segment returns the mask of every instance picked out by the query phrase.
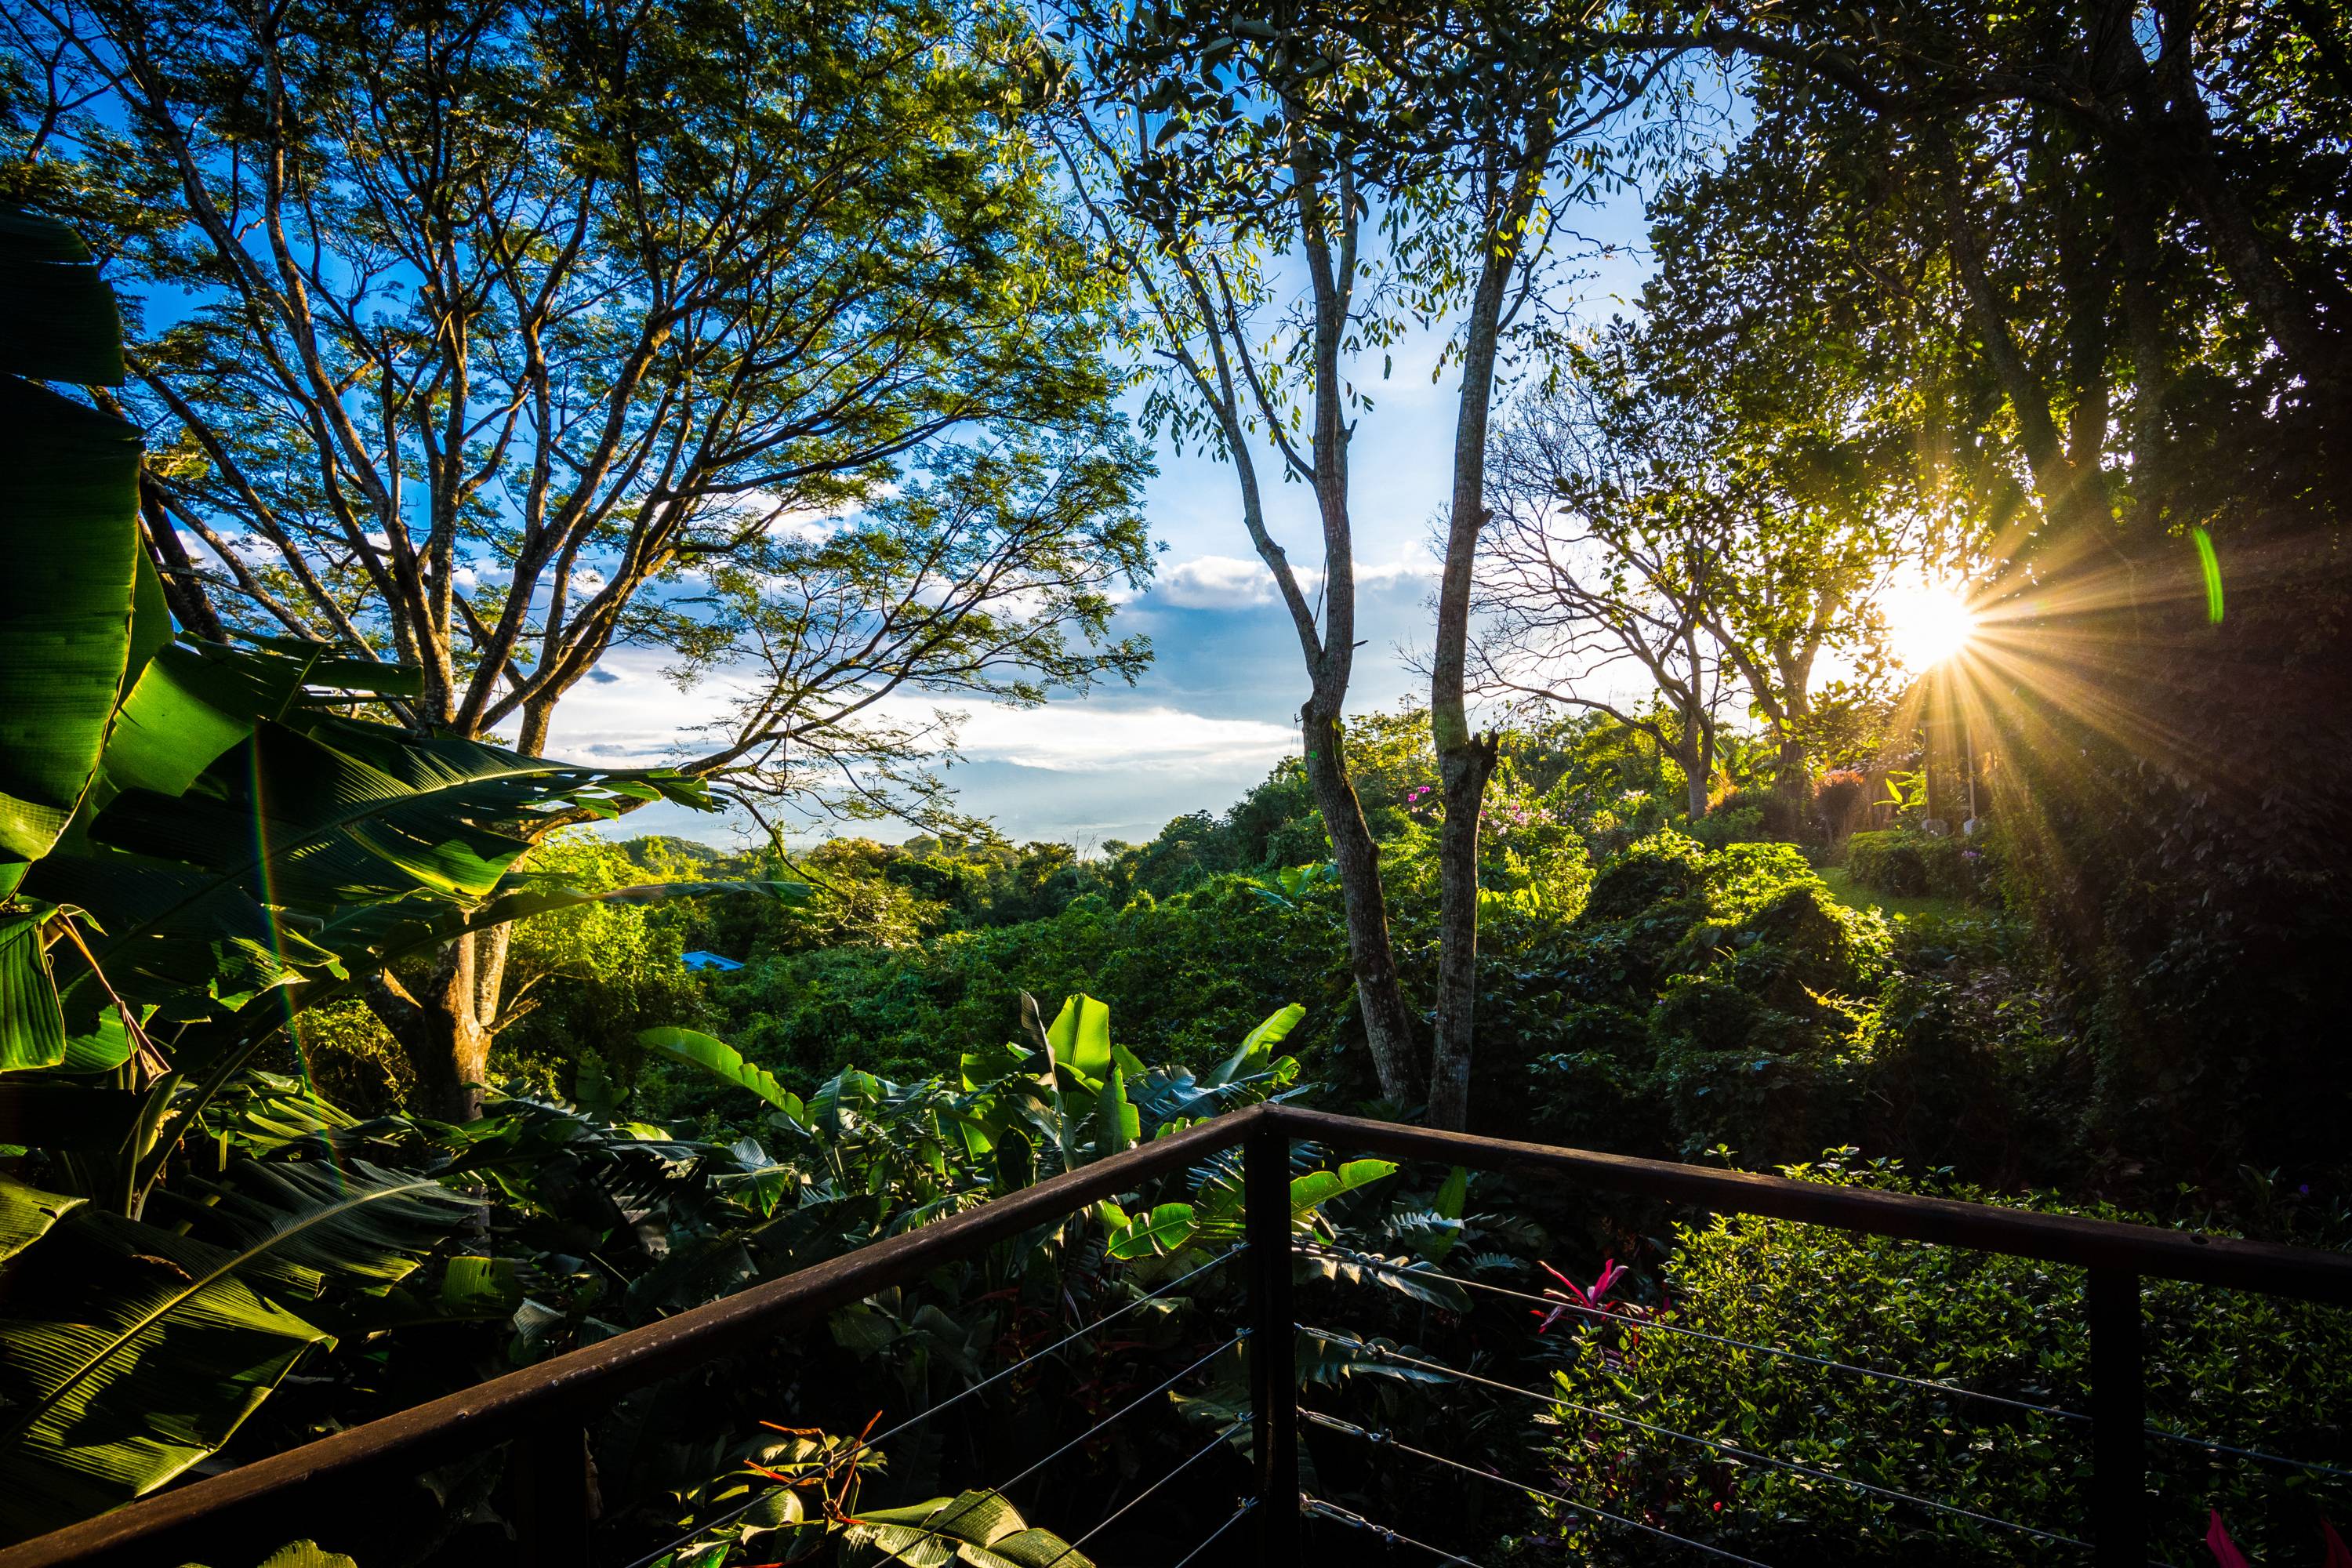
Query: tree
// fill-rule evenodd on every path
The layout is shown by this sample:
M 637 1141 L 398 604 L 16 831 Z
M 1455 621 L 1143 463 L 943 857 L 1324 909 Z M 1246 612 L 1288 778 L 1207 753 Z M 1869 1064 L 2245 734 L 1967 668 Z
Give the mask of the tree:
M 2344 241 L 2342 23 L 2327 8 L 2279 3 L 2225 12 L 2183 0 L 2152 6 L 1718 9 L 1672 37 L 1746 59 L 1754 127 L 1718 179 L 1693 194 L 1710 209 L 1690 295 L 1726 375 L 1740 374 L 1744 321 L 1844 320 L 1831 340 L 1916 451 L 1934 543 L 1972 567 L 1984 628 L 1953 675 L 1978 740 L 1998 752 L 1993 812 L 2010 846 L 2011 886 L 2032 910 L 2101 1050 L 2099 1121 L 2120 1143 L 2197 1149 L 2223 1163 L 2259 1128 L 2265 1160 L 2327 1145 L 2305 1110 L 2343 1093 L 2341 1062 L 2309 1045 L 2330 1027 L 2313 1008 L 2342 921 L 2345 696 L 2345 331 L 2352 317 L 2352 250 Z M 1672 41 L 1645 20 L 1595 30 L 1632 55 Z M 2260 1058 L 2219 1057 L 2217 1039 L 2276 1041 Z
M 1374 61 L 1343 32 L 1287 8 L 1278 20 L 1149 11 L 1130 20 L 1088 10 L 1074 18 L 1090 71 L 1065 122 L 1064 155 L 1108 253 L 1129 275 L 1142 303 L 1139 344 L 1169 370 L 1149 403 L 1146 422 L 1215 451 L 1234 466 L 1246 532 L 1275 582 L 1297 638 L 1310 684 L 1300 715 L 1305 765 L 1345 893 L 1350 965 L 1368 1047 L 1384 1095 L 1404 1103 L 1420 1098 L 1424 1080 L 1416 1032 L 1399 982 L 1375 843 L 1349 776 L 1341 728 L 1357 643 L 1354 550 L 1349 479 L 1349 411 L 1371 404 L 1357 388 L 1353 364 L 1392 342 L 1402 326 L 1364 252 L 1367 220 L 1381 184 L 1384 149 L 1359 133 L 1366 94 L 1385 89 Z M 1313 594 L 1269 529 L 1257 452 L 1263 445 L 1285 479 L 1310 486 L 1320 527 L 1323 563 Z M 1284 270 L 1303 279 L 1303 296 L 1286 294 Z
M 1501 509 L 1479 592 L 1489 626 L 1480 647 L 1481 684 L 1494 692 L 1601 713 L 1652 737 L 1684 772 L 1689 816 L 1706 815 L 1727 687 L 1736 675 L 1712 628 L 1732 565 L 1730 538 L 1720 507 L 1688 467 L 1693 433 L 1630 374 L 1622 332 L 1616 349 L 1580 356 L 1580 368 L 1553 396 L 1525 401 L 1495 437 L 1490 460 Z M 1627 664 L 1638 672 L 1632 687 L 1608 685 Z M 1643 706 L 1644 681 L 1663 701 Z
M 1104 641 L 1105 588 L 1148 569 L 1127 500 L 1141 459 L 1102 419 L 1101 291 L 1063 222 L 1024 117 L 1031 57 L 1020 30 L 992 13 L 901 0 L 613 9 L 522 0 L 224 10 L 178 0 L 103 0 L 15 10 L 8 184 L 81 216 L 115 278 L 152 298 L 156 329 L 131 342 L 130 410 L 149 427 L 142 529 L 184 625 L 210 636 L 274 636 L 423 668 L 423 689 L 389 706 L 408 729 L 546 748 L 559 703 L 615 645 L 668 649 L 692 672 L 756 647 L 767 679 L 696 768 L 749 795 L 805 789 L 819 761 L 869 806 L 937 731 L 884 700 L 934 688 L 1019 699 L 1136 668 L 1142 645 Z M 426 981 L 378 999 L 453 1116 L 467 1114 L 499 1005 L 504 937 L 456 943 Z M 842 525 L 919 454 L 932 476 Z
M 1643 153 L 1650 138 L 1610 134 L 1627 110 L 1643 100 L 1669 58 L 1618 78 L 1566 39 L 1559 17 L 1547 8 L 1486 5 L 1481 1 L 1409 20 L 1382 56 L 1402 65 L 1412 95 L 1388 131 L 1406 178 L 1395 196 L 1412 217 L 1400 247 L 1402 269 L 1419 279 L 1423 320 L 1458 300 L 1462 310 L 1452 347 L 1460 368 L 1455 438 L 1430 666 L 1430 719 L 1445 810 L 1440 830 L 1440 965 L 1430 1073 L 1430 1122 L 1458 1131 L 1466 1122 L 1477 989 L 1479 834 L 1486 792 L 1497 763 L 1498 737 L 1472 732 L 1465 679 L 1478 548 L 1492 514 L 1487 493 L 1488 431 L 1502 357 L 1511 333 L 1540 326 L 1569 212 Z

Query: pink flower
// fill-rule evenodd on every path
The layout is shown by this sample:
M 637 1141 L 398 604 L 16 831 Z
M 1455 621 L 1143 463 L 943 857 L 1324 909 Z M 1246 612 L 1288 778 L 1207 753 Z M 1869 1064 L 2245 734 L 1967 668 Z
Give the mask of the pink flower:
M 2211 1510 L 2206 1542 L 2215 1558 L 2220 1568 L 2252 1568 L 2249 1561 L 2235 1544 L 2228 1533 L 2218 1510 Z
M 1603 1310 L 1606 1298 L 1618 1280 L 1629 1271 L 1612 1259 L 1605 1261 L 1603 1269 L 1589 1289 L 1579 1285 L 1547 1264 L 1539 1264 L 1563 1289 L 1547 1289 L 1544 1294 L 1568 1304 L 1551 1310 L 1549 1314 L 1536 1312 L 1542 1320 L 1537 1332 L 1545 1332 L 1560 1317 L 1571 1310 L 1580 1309 L 1587 1313 Z

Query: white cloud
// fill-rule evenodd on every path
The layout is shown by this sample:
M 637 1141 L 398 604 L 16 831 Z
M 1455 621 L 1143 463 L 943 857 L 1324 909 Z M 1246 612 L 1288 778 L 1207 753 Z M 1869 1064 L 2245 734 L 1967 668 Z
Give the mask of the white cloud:
M 935 715 L 945 715 L 958 732 L 961 757 L 1056 773 L 1148 770 L 1160 779 L 1263 771 L 1297 746 L 1297 731 L 1287 724 L 1252 719 L 1215 719 L 1167 705 L 1110 706 L 1067 699 L 1034 709 L 1011 708 L 967 698 L 929 699 L 919 694 L 898 694 L 876 705 L 871 716 L 884 722 L 926 729 Z M 713 733 L 693 728 L 720 719 L 752 683 L 747 672 L 720 673 L 682 692 L 661 674 L 661 659 L 638 650 L 619 650 L 600 662 L 597 678 L 568 691 L 557 710 L 550 750 L 556 756 L 604 766 L 652 765 L 710 749 Z
M 1272 573 L 1259 560 L 1212 554 L 1192 558 L 1159 572 L 1152 585 L 1155 595 L 1181 609 L 1244 610 L 1274 603 L 1277 595 Z M 1384 564 L 1358 561 L 1355 575 L 1360 592 L 1377 592 L 1402 586 L 1413 586 L 1436 576 L 1437 563 L 1425 554 L 1412 554 Z M 1321 584 L 1320 567 L 1295 567 L 1302 591 L 1311 597 Z
M 1286 725 L 1253 720 L 1211 718 L 1171 707 L 1099 708 L 1085 702 L 1058 702 L 1033 710 L 965 702 L 940 705 L 958 718 L 961 751 L 966 760 L 996 762 L 1055 773 L 1148 769 L 1159 774 L 1219 773 L 1237 767 L 1265 768 L 1297 744 L 1296 731 Z
M 1232 610 L 1271 603 L 1276 595 L 1274 577 L 1261 561 L 1220 555 L 1205 555 L 1177 563 L 1156 574 L 1154 591 L 1169 603 L 1185 608 Z

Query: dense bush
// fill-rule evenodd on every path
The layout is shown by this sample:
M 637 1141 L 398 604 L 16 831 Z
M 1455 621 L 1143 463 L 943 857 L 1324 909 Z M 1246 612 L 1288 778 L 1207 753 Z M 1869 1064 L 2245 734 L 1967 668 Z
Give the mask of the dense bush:
M 1527 1074 L 1533 1130 L 1559 1142 L 1654 1152 L 1628 1136 L 1664 1134 L 1664 1148 L 1689 1155 L 1727 1142 L 1753 1159 L 1790 1158 L 1822 1131 L 1851 1123 L 1855 1088 L 1847 1055 L 1856 1026 L 1847 998 L 1872 994 L 1889 963 L 1890 933 L 1883 918 L 1839 906 L 1793 846 L 1742 843 L 1711 852 L 1691 839 L 1666 833 L 1633 846 L 1597 873 L 1584 910 L 1539 955 L 1550 981 L 1550 1028 L 1528 1031 L 1535 1049 L 1522 1064 L 1491 1058 L 1479 1071 L 1488 1089 L 1482 1108 L 1497 1120 L 1509 1119 L 1515 1068 Z
M 732 1019 L 729 1037 L 746 1053 L 793 1084 L 819 1082 L 853 1060 L 890 1076 L 920 1076 L 951 1067 L 963 1051 L 1006 1038 L 1024 991 L 1044 995 L 1083 989 L 1114 1007 L 1125 1038 L 1148 1059 L 1199 1065 L 1287 1000 L 1307 1004 L 1309 1022 L 1294 1045 L 1318 1056 L 1336 1039 L 1351 1002 L 1335 893 L 1327 889 L 1290 901 L 1245 879 L 1223 877 L 1192 891 L 1157 900 L 1145 892 L 1120 910 L 1088 893 L 1052 918 L 1000 928 L 946 933 L 912 948 L 837 947 L 765 958 L 716 984 L 713 999 Z
M 1788 794 L 1769 784 L 1751 784 L 1732 788 L 1713 803 L 1705 817 L 1691 825 L 1691 835 L 1701 842 L 1717 847 L 1729 843 L 1759 840 L 1795 842 L 1812 837 L 1811 826 L 1798 804 Z
M 1823 1142 L 1853 1142 L 1998 1183 L 2075 1178 L 2087 1167 L 2083 1118 L 2091 1066 L 2032 978 L 2017 929 L 1994 914 L 1896 921 L 1839 905 L 1793 846 L 1748 843 L 1709 851 L 1689 838 L 1664 834 L 1637 844 L 1599 869 L 1583 915 L 1519 958 L 1498 961 L 1479 1068 L 1481 1125 L 1580 1146 L 1689 1159 L 1727 1145 L 1748 1166 L 1793 1160 Z
M 2086 1424 L 1634 1326 L 1650 1321 L 2051 1407 L 2087 1409 L 2088 1371 L 2081 1270 L 1755 1217 L 1721 1217 L 1678 1226 L 1656 1297 L 1618 1323 L 1560 1327 L 1555 1365 L 1566 1398 L 1550 1453 L 1556 1489 L 1769 1562 L 1811 1562 L 1832 1541 L 1837 1561 L 1922 1563 L 2024 1560 L 2035 1549 L 2029 1538 L 1758 1464 L 1737 1465 L 1607 1418 L 1613 1414 L 2069 1535 L 2085 1535 L 2090 1455 Z M 2146 1288 L 2148 1417 L 2152 1426 L 2273 1454 L 2338 1455 L 2352 1436 L 2352 1403 L 2339 1379 L 2307 1373 L 2352 1363 L 2352 1313 L 2168 1282 Z M 2200 1558 L 2208 1509 L 2218 1509 L 2256 1560 L 2284 1564 L 2319 1562 L 2317 1517 L 2352 1518 L 2352 1482 L 2231 1461 L 2173 1442 L 2149 1443 L 2151 1554 L 2180 1564 Z M 1810 1180 L 2008 1203 L 1980 1189 L 1916 1180 L 1888 1162 L 1860 1163 L 1849 1148 L 1790 1173 Z M 1552 1539 L 1614 1563 L 1684 1562 L 1675 1548 L 1563 1512 Z M 2102 1218 L 2143 1218 L 2091 1207 Z
M 1853 833 L 1847 843 L 1847 867 L 1857 884 L 1896 898 L 1929 896 L 1979 902 L 1991 900 L 1996 895 L 1997 846 L 1990 834 L 1964 839 L 1953 835 L 1934 835 L 1908 827 Z

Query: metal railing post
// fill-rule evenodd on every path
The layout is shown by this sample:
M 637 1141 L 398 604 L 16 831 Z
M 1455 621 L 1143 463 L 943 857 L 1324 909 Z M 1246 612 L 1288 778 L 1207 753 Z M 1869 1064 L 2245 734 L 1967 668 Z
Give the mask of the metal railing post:
M 2091 1532 L 2097 1568 L 2142 1568 L 2147 1561 L 2145 1414 L 2140 1276 L 2128 1269 L 2094 1267 L 2087 1270 L 2086 1292 L 2089 1331 L 2093 1458 Z
M 515 1473 L 516 1562 L 523 1568 L 584 1568 L 590 1560 L 591 1523 L 595 1509 L 588 1433 L 582 1426 L 558 1421 L 513 1440 L 509 1464 Z
M 1278 1126 L 1268 1125 L 1251 1132 L 1244 1144 L 1245 1233 L 1251 1292 L 1251 1334 L 1249 1347 L 1254 1447 L 1257 1481 L 1256 1526 L 1260 1562 L 1268 1568 L 1295 1568 L 1300 1526 L 1290 1199 L 1290 1139 Z

